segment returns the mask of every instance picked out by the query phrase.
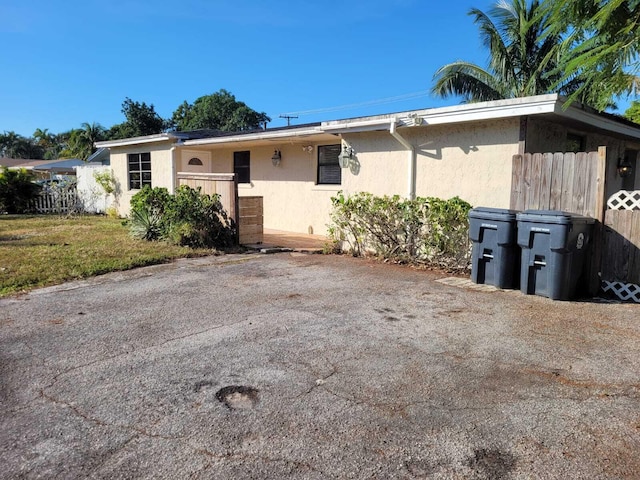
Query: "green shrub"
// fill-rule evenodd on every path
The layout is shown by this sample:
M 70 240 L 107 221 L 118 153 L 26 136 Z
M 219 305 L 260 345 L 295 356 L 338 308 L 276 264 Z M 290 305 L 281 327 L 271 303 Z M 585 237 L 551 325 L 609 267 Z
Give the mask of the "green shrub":
M 235 244 L 235 227 L 224 210 L 218 195 L 209 196 L 187 186 L 180 186 L 174 195 L 169 194 L 165 188 L 151 188 L 146 186 L 131 199 L 131 213 L 130 226 L 132 235 L 150 240 L 165 239 L 177 245 L 189 246 L 195 248 L 226 248 Z
M 160 187 L 152 188 L 148 185 L 144 185 L 143 188 L 132 197 L 130 203 L 131 211 L 143 208 L 151 208 L 158 212 L 163 213 L 166 206 L 168 206 L 171 202 L 171 195 L 166 188 Z
M 421 263 L 438 266 L 452 270 L 464 270 L 469 268 L 470 251 L 468 236 L 468 215 L 471 205 L 457 197 L 447 200 L 432 197 L 410 200 L 395 196 L 377 197 L 369 193 L 358 193 L 347 197 L 341 192 L 332 199 L 332 223 L 329 227 L 329 234 L 334 241 L 346 245 L 353 255 L 359 256 L 369 252 L 386 259 L 407 263 Z
M 129 225 L 131 235 L 135 238 L 151 241 L 163 239 L 163 231 L 161 219 L 161 215 L 156 211 L 146 206 L 142 206 L 132 210 Z
M 97 184 L 101 186 L 107 196 L 115 192 L 117 187 L 117 181 L 111 169 L 106 171 L 98 172 L 94 172 L 93 176 Z
M 41 191 L 41 187 L 34 183 L 34 176 L 24 169 L 14 170 L 9 170 L 5 166 L 0 174 L 0 210 L 10 214 L 17 214 L 29 212 L 33 201 Z

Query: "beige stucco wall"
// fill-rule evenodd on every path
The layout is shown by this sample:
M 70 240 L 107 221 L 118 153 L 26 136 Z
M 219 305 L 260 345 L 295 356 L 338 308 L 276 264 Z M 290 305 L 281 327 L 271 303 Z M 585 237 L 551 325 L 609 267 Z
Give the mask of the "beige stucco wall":
M 316 185 L 318 144 L 314 144 L 311 152 L 305 151 L 299 140 L 292 144 L 274 142 L 272 146 L 244 146 L 238 143 L 232 147 L 209 147 L 212 173 L 233 172 L 233 151 L 250 150 L 251 184 L 239 184 L 239 196 L 263 196 L 265 228 L 305 233 L 326 234 L 331 212 L 331 197 L 341 190 L 348 194 L 365 191 L 378 195 L 408 195 L 409 152 L 388 132 L 367 132 L 345 135 L 343 140 L 354 148 L 357 156 L 351 168 L 342 170 L 342 185 Z M 422 196 L 436 196 L 447 199 L 457 195 L 475 205 L 509 208 L 512 156 L 518 152 L 519 120 L 506 120 L 467 124 L 463 126 L 428 126 L 399 129 L 399 133 L 417 147 L 417 195 Z M 279 166 L 273 166 L 271 159 L 275 148 L 281 150 L 282 160 Z M 340 144 L 338 136 L 332 144 Z
M 416 147 L 416 194 L 423 197 L 432 196 L 446 199 L 458 196 L 475 206 L 509 208 L 512 156 L 518 153 L 519 123 L 518 118 L 497 121 L 477 122 L 458 125 L 439 125 L 398 129 L 399 133 Z M 407 197 L 409 190 L 408 174 L 410 153 L 387 132 L 371 132 L 367 133 L 344 135 L 345 141 L 354 147 L 360 167 L 358 175 L 347 174 L 343 184 L 346 192 L 368 191 L 375 194 L 397 194 Z
M 110 149 L 110 157 L 111 167 L 117 180 L 117 187 L 114 206 L 116 206 L 120 215 L 125 216 L 129 214 L 131 197 L 140 190 L 129 190 L 127 154 L 132 153 L 139 153 L 150 152 L 151 156 L 151 171 L 152 187 L 166 187 L 171 193 L 174 189 L 171 145 L 168 141 L 163 143 L 145 144 L 136 146 L 116 147 Z
M 621 189 L 623 180 L 617 172 L 618 159 L 624 155 L 626 149 L 640 150 L 640 144 L 619 139 L 609 136 L 583 130 L 574 126 L 568 126 L 535 118 L 529 118 L 527 122 L 526 151 L 530 153 L 564 152 L 568 132 L 585 137 L 585 151 L 597 151 L 600 146 L 605 146 L 607 150 L 607 162 L 605 186 L 606 192 L 606 198 Z M 636 168 L 635 181 L 636 188 L 640 188 L 640 174 Z
M 128 214 L 130 198 L 136 191 L 128 191 L 127 170 L 127 153 L 151 152 L 153 187 L 161 186 L 173 191 L 173 173 L 187 169 L 188 158 L 199 155 L 212 173 L 233 173 L 233 152 L 249 150 L 251 184 L 239 184 L 239 196 L 263 196 L 265 228 L 304 233 L 326 234 L 331 212 L 331 197 L 341 190 L 348 194 L 365 191 L 378 195 L 408 195 L 410 154 L 388 131 L 343 134 L 343 141 L 354 148 L 356 156 L 351 168 L 342 170 L 342 185 L 316 185 L 317 173 L 318 143 L 306 141 L 302 138 L 292 138 L 269 142 L 237 143 L 226 145 L 176 147 L 173 156 L 169 142 L 111 149 L 111 166 L 121 185 L 118 200 L 121 214 Z M 453 125 L 428 125 L 398 129 L 398 133 L 416 147 L 416 194 L 423 197 L 434 196 L 447 199 L 457 195 L 475 206 L 508 208 L 510 199 L 512 159 L 519 149 L 520 118 L 513 118 Z M 567 127 L 530 118 L 527 133 L 527 151 L 561 151 L 564 147 Z M 638 147 L 609 137 L 587 133 L 587 149 L 596 149 L 600 145 L 608 145 L 609 165 L 607 191 L 615 191 L 619 178 L 615 170 L 618 156 L 627 148 Z M 275 148 L 281 151 L 282 159 L 279 166 L 273 166 L 271 159 Z M 340 144 L 341 138 L 335 135 L 335 139 L 320 144 Z M 312 144 L 311 152 L 303 147 Z
M 216 173 L 233 173 L 233 152 L 250 150 L 250 184 L 238 184 L 238 196 L 263 196 L 264 228 L 304 233 L 325 234 L 331 208 L 331 197 L 340 190 L 341 186 L 316 185 L 317 159 L 317 145 L 313 145 L 312 151 L 308 152 L 302 148 L 310 143 L 289 144 L 274 142 L 273 146 L 247 146 L 237 145 L 233 147 L 217 148 L 210 150 L 212 171 Z M 271 159 L 275 149 L 280 149 L 282 159 L 279 166 L 274 166 Z M 341 141 L 336 137 L 336 144 Z

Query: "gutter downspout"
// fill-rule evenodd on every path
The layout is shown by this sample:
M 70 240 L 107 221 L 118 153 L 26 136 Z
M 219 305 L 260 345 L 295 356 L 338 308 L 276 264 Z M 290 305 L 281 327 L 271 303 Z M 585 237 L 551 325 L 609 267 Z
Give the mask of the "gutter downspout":
M 171 188 L 169 192 L 171 194 L 175 194 L 176 188 L 177 179 L 176 178 L 176 157 L 175 153 L 176 149 L 175 145 L 170 148 L 171 169 L 171 177 L 172 179 L 171 184 Z
M 389 133 L 400 143 L 409 150 L 408 186 L 408 198 L 413 201 L 416 197 L 416 175 L 417 165 L 415 147 L 410 143 L 396 131 L 396 120 L 394 119 L 390 124 L 389 129 Z

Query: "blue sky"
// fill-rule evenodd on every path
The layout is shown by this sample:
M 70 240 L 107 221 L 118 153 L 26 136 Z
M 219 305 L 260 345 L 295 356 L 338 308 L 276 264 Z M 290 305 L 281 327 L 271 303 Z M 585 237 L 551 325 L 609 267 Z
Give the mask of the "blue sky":
M 472 6 L 487 11 L 493 2 L 484 0 L 308 0 L 288 1 L 280 0 L 80 1 L 0 0 L 0 43 L 3 47 L 0 63 L 0 132 L 12 130 L 29 137 L 37 127 L 56 133 L 78 127 L 83 122 L 97 122 L 107 127 L 125 120 L 120 110 L 125 97 L 153 104 L 160 115 L 168 118 L 183 100 L 190 101 L 225 88 L 257 111 L 264 111 L 272 118 L 271 127 L 287 124 L 279 114 L 330 108 L 407 96 L 412 98 L 300 116 L 294 123 L 298 123 L 457 104 L 460 99 L 437 99 L 428 94 L 434 72 L 444 64 L 461 58 L 484 65 L 487 55 L 479 43 L 478 31 L 467 13 Z M 620 102 L 622 112 L 628 102 Z

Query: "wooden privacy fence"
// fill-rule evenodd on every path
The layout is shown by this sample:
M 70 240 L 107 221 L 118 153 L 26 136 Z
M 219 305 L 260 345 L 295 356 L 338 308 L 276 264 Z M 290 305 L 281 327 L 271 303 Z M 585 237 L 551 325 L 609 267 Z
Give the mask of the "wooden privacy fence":
M 196 173 L 179 172 L 177 175 L 177 182 L 178 186 L 186 185 L 195 189 L 200 188 L 203 194 L 212 195 L 216 194 L 220 195 L 220 200 L 229 217 L 238 225 L 237 192 L 237 185 L 234 174 Z
M 640 303 L 640 191 L 620 191 L 610 197 L 607 203 L 604 222 L 604 242 L 602 258 L 602 277 L 603 289 L 614 294 L 624 300 L 630 300 Z
M 592 217 L 602 222 L 604 206 L 605 184 L 606 149 L 602 146 L 597 152 L 563 153 L 542 153 L 515 155 L 513 159 L 511 200 L 510 204 L 512 209 L 519 210 L 535 209 L 540 210 L 559 210 Z
M 235 174 L 195 173 L 179 172 L 177 176 L 178 186 L 185 185 L 195 189 L 200 188 L 202 193 L 210 195 L 218 194 L 223 207 L 229 216 L 234 221 L 238 228 L 238 240 L 240 244 L 261 243 L 263 239 L 263 206 L 262 197 L 238 197 Z
M 81 203 L 78 196 L 76 188 L 66 188 L 64 189 L 58 189 L 54 191 L 42 192 L 33 200 L 33 208 L 37 213 L 44 214 L 52 213 L 61 214 L 65 214 L 77 212 L 81 210 L 80 206 Z
M 591 256 L 586 266 L 589 293 L 595 295 L 600 288 L 601 281 L 599 276 L 602 254 L 602 223 L 604 219 L 605 197 L 606 147 L 601 147 L 595 152 L 539 153 L 519 155 L 514 155 L 512 163 L 512 183 L 510 208 L 516 210 L 558 210 L 596 218 L 592 240 Z

